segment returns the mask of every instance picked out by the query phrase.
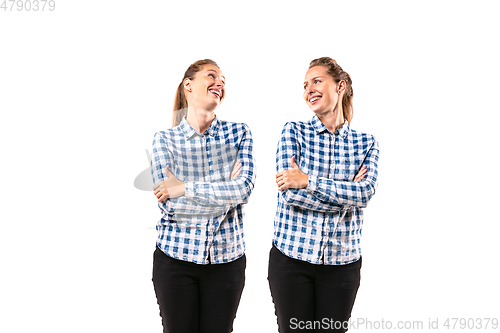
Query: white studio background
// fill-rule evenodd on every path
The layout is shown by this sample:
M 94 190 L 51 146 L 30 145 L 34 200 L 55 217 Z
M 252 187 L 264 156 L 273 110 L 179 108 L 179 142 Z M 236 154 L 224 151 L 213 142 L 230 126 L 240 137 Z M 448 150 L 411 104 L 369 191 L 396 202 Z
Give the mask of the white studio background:
M 210 58 L 218 62 L 227 80 L 227 97 L 217 113 L 219 118 L 247 123 L 252 129 L 257 167 L 257 183 L 246 209 L 247 279 L 233 332 L 278 332 L 267 280 L 267 260 L 271 243 L 276 200 L 275 171 L 275 148 L 284 122 L 313 117 L 302 98 L 302 82 L 310 60 L 323 56 L 333 57 L 352 76 L 355 95 L 353 129 L 374 134 L 380 142 L 379 189 L 365 213 L 362 280 L 352 317 L 375 321 L 421 320 L 427 325 L 428 319 L 499 317 L 500 299 L 497 255 L 500 251 L 497 172 L 500 53 L 497 45 L 500 28 L 495 1 L 331 1 L 296 2 L 284 1 L 210 2 L 188 1 L 82 1 L 56 0 L 56 10 L 35 12 L 0 10 L 1 203 L 0 258 L 1 332 L 161 332 L 161 323 L 151 280 L 152 261 L 156 235 L 154 227 L 160 216 L 152 193 L 133 188 L 134 178 L 148 166 L 145 150 L 150 148 L 154 132 L 169 127 L 175 89 L 188 65 L 199 59 Z

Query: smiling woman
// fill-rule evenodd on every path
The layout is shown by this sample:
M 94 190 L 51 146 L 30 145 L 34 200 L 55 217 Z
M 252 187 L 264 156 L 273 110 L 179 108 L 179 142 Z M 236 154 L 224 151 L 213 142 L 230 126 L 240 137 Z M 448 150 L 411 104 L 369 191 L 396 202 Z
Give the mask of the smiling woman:
M 173 113 L 172 126 L 176 126 L 179 125 L 183 117 L 187 115 L 188 100 L 186 96 L 185 89 L 189 92 L 189 96 L 191 100 L 191 106 L 195 107 L 194 103 L 198 104 L 206 102 L 209 105 L 214 109 L 222 102 L 225 96 L 225 78 L 216 63 L 212 60 L 208 59 L 204 59 L 193 63 L 187 70 L 182 81 L 179 85 L 177 89 Z M 195 89 L 193 93 L 193 84 L 203 88 L 203 85 L 210 87 L 203 93 L 204 89 Z M 194 82 L 195 75 L 202 70 L 202 75 L 198 75 L 199 80 Z M 216 76 L 220 80 L 216 84 Z M 206 96 L 209 92 L 214 96 Z
M 247 203 L 255 182 L 252 136 L 247 124 L 222 121 L 216 118 L 215 111 L 225 97 L 225 79 L 222 72 L 214 61 L 207 59 L 195 62 L 189 67 L 177 89 L 171 129 L 155 133 L 151 162 L 151 170 L 154 186 L 154 193 L 163 216 L 157 223 L 158 236 L 153 265 L 153 282 L 162 321 L 164 332 L 231 332 L 245 281 L 246 260 L 243 227 L 243 205 Z
M 352 81 L 350 75 L 341 68 L 333 59 L 327 58 L 320 58 L 311 62 L 309 71 L 307 72 L 304 83 L 304 91 L 303 96 L 306 102 L 314 113 L 323 108 L 329 111 L 333 110 L 341 97 L 341 105 L 339 105 L 340 112 L 336 112 L 337 116 L 347 120 L 349 125 L 353 115 L 352 101 L 353 97 Z M 330 94 L 331 91 L 335 91 L 337 93 Z
M 301 332 L 345 331 L 356 296 L 360 281 L 360 273 L 362 261 L 360 243 L 363 220 L 363 210 L 376 192 L 378 171 L 378 143 L 372 135 L 357 132 L 350 128 L 353 90 L 350 76 L 331 58 L 323 57 L 312 61 L 305 76 L 303 98 L 315 115 L 309 122 L 289 122 L 285 124 L 276 154 L 276 181 L 279 192 L 274 225 L 275 229 L 273 246 L 270 253 L 268 278 L 280 332 L 296 332 L 292 322 L 314 323 L 331 322 L 336 326 L 322 326 L 317 329 L 307 326 Z

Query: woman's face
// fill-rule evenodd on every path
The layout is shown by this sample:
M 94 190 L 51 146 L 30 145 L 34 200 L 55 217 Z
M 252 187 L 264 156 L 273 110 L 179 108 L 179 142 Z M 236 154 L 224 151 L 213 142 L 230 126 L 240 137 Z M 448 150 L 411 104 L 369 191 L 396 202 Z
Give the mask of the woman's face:
M 225 96 L 225 79 L 221 70 L 213 65 L 207 64 L 202 66 L 201 70 L 196 73 L 193 80 L 187 79 L 185 81 L 184 86 L 187 90 L 186 93 L 188 101 L 188 105 L 203 108 L 208 110 L 212 110 L 219 106 Z
M 321 115 L 333 111 L 336 107 L 339 101 L 338 85 L 331 76 L 327 72 L 327 68 L 323 66 L 314 66 L 307 71 L 304 82 L 304 91 L 303 96 L 307 104 L 314 113 Z

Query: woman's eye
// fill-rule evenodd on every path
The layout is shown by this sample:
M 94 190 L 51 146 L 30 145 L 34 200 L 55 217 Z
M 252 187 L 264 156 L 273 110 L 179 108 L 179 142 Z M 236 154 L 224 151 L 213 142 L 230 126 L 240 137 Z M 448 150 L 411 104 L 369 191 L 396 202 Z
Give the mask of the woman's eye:
M 208 74 L 208 76 L 214 79 L 215 79 L 215 76 L 212 74 Z
M 315 80 L 314 83 L 316 84 L 320 83 L 320 80 Z

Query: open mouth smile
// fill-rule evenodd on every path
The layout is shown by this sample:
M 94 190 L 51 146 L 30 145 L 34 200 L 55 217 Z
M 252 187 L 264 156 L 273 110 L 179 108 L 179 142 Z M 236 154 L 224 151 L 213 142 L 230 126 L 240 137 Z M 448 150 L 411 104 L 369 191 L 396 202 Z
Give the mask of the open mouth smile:
M 219 89 L 209 89 L 210 94 L 211 93 L 220 99 L 222 94 L 221 90 Z
M 310 104 L 314 104 L 319 100 L 321 99 L 321 96 L 317 95 L 315 95 L 309 98 L 309 102 Z

